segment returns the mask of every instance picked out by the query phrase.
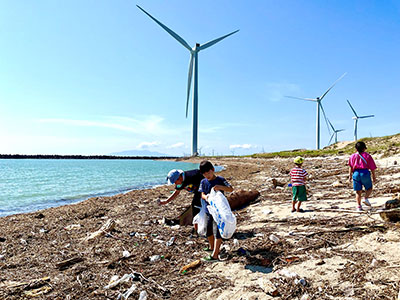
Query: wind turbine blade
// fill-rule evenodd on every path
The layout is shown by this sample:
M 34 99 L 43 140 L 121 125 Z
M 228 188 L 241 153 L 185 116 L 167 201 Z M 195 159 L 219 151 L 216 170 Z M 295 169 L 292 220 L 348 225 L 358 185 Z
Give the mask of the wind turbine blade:
M 347 100 L 347 101 L 355 116 L 358 118 L 358 116 L 356 112 L 352 106 L 349 100 Z
M 335 133 L 334 132 L 331 136 L 330 140 L 329 140 L 328 144 L 329 146 L 333 138 Z
M 137 7 L 147 15 L 154 21 L 159 25 L 173 37 L 186 48 L 190 51 L 192 51 L 192 49 L 184 39 L 182 38 L 177 34 L 162 23 L 160 22 L 143 9 L 138 5 L 136 5 Z
M 329 127 L 328 120 L 327 118 L 323 107 L 321 102 L 320 100 L 320 104 L 321 110 L 322 110 L 326 125 L 327 125 L 328 132 L 330 133 L 331 131 Z
M 328 118 L 328 121 L 333 131 L 335 132 L 335 129 L 332 124 L 329 120 Z
M 338 133 L 339 132 L 345 131 L 345 129 L 340 129 L 335 131 Z
M 345 73 L 335 81 L 332 85 L 320 98 L 321 101 L 326 95 L 337 83 L 338 82 L 347 74 L 347 72 Z
M 367 118 L 374 117 L 374 115 L 368 115 L 366 116 L 359 116 L 360 120 L 362 118 Z
M 192 78 L 193 72 L 193 66 L 194 56 L 192 52 L 191 54 L 189 66 L 188 77 L 187 95 L 186 110 L 186 119 L 188 115 L 188 113 L 189 101 L 191 85 Z
M 202 45 L 199 46 L 201 47 L 198 47 L 198 51 L 203 50 L 215 44 L 229 36 L 234 34 L 238 32 L 240 30 L 237 30 L 221 37 L 208 42 Z
M 286 96 L 284 97 L 300 100 L 310 101 L 314 101 L 314 102 L 318 100 L 310 98 L 302 98 L 290 96 Z

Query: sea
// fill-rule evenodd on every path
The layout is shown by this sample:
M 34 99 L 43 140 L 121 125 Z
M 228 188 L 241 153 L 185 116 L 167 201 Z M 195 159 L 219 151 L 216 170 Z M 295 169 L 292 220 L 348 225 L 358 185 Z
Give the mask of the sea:
M 177 169 L 188 170 L 198 168 L 198 164 L 183 162 L 165 161 L 146 159 L 126 159 L 122 160 L 92 159 L 0 159 L 0 217 L 13 214 L 31 212 L 47 208 L 76 203 L 94 196 L 109 196 L 126 192 L 137 189 L 144 189 L 166 184 L 166 176 L 171 169 Z

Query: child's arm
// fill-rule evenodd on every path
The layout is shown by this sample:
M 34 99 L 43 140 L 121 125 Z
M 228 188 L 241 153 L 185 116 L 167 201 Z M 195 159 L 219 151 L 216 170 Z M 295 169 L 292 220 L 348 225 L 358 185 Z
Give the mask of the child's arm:
M 179 195 L 180 191 L 181 190 L 175 190 L 173 194 L 167 199 L 163 201 L 164 200 L 159 200 L 159 205 L 163 205 L 168 203 L 173 200 Z
M 373 183 L 376 183 L 376 179 L 375 170 L 371 170 L 372 175 Z
M 352 167 L 349 166 L 349 179 L 350 183 L 352 180 L 352 176 L 353 172 Z
M 208 200 L 208 195 L 206 195 L 203 191 L 201 194 L 201 198 L 205 200 L 207 203 L 208 201 L 207 198 Z
M 219 185 L 215 185 L 214 188 L 215 191 L 219 191 L 218 190 L 226 192 L 232 192 L 233 190 L 234 189 L 230 186 Z

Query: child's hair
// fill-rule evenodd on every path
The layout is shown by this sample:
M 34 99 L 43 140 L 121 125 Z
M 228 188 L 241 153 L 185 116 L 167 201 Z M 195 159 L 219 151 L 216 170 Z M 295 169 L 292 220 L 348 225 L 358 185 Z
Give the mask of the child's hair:
M 365 151 L 367 148 L 365 143 L 361 141 L 359 143 L 358 141 L 355 145 L 356 150 L 360 153 Z
M 201 162 L 200 165 L 199 170 L 200 168 L 200 173 L 203 174 L 211 170 L 214 170 L 214 167 L 210 161 L 207 161 L 205 160 Z

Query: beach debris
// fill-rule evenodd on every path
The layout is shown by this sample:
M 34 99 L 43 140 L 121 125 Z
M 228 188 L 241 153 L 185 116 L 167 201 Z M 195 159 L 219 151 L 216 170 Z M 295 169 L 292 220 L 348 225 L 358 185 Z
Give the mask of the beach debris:
M 267 215 L 272 213 L 272 210 L 268 209 L 266 209 L 262 211 L 263 213 L 263 214 Z
M 370 268 L 374 268 L 380 263 L 374 258 L 369 266 Z
M 295 256 L 291 256 L 293 257 L 286 257 L 285 260 L 288 264 L 289 263 L 299 260 L 299 257 Z
M 6 240 L 6 238 L 0 237 L 0 242 L 5 242 Z
M 399 222 L 400 220 L 400 200 L 396 198 L 388 201 L 386 201 L 384 210 L 379 211 L 379 214 L 382 219 L 386 221 L 393 222 Z
M 275 188 L 279 187 L 283 187 L 287 184 L 285 183 L 283 183 L 274 178 L 271 180 L 271 181 L 274 187 Z
M 240 256 L 244 256 L 249 254 L 249 252 L 243 248 L 241 246 L 237 251 L 238 255 Z
M 234 239 L 233 242 L 234 247 L 239 248 L 239 241 L 236 239 Z
M 310 300 L 311 299 L 309 295 L 306 293 L 305 294 L 304 293 L 300 299 L 301 300 Z
M 24 294 L 28 297 L 38 297 L 45 294 L 49 293 L 52 289 L 50 286 L 47 285 L 39 288 L 38 288 L 27 291 L 24 291 Z
M 174 244 L 175 238 L 176 237 L 172 237 L 169 239 L 170 240 L 166 242 L 166 246 L 172 246 Z
M 288 278 L 294 278 L 298 277 L 298 274 L 294 272 L 289 271 L 289 270 L 285 268 L 283 269 L 282 269 L 276 272 L 278 273 L 278 274 Z
M 170 227 L 172 228 L 170 229 L 174 230 L 178 230 L 180 227 L 180 225 L 175 225 Z
M 36 215 L 35 214 L 34 218 L 41 219 L 45 217 L 42 213 L 40 213 Z
M 147 300 L 148 295 L 146 291 L 144 290 L 142 291 L 141 291 L 139 296 L 139 300 Z
M 275 297 L 279 296 L 279 292 L 277 288 L 269 279 L 264 278 L 260 277 L 257 282 L 261 289 L 266 293 L 273 297 Z
M 117 278 L 116 280 L 112 281 L 110 280 L 110 283 L 103 288 L 106 289 L 110 289 L 114 287 L 115 287 L 121 283 L 126 282 L 128 282 L 133 275 L 131 274 L 124 274 L 121 278 L 115 277 L 115 275 L 110 279 L 113 279 Z
M 21 238 L 20 241 L 21 244 L 26 245 L 28 244 L 26 240 Z
M 79 224 L 72 224 L 70 225 L 69 225 L 65 227 L 64 228 L 64 229 L 70 231 L 68 230 L 80 229 L 81 227 L 81 225 Z
M 227 195 L 227 199 L 231 208 L 231 210 L 235 210 L 241 208 L 250 204 L 256 200 L 260 195 L 260 192 L 256 190 L 252 190 L 248 191 L 244 190 L 239 190 L 232 193 L 228 196 Z
M 117 299 L 121 299 L 124 300 L 128 299 L 128 298 L 134 291 L 135 289 L 136 291 L 136 285 L 134 282 L 129 289 L 124 293 L 119 295 Z
M 112 219 L 108 219 L 104 225 L 97 231 L 92 233 L 87 237 L 83 240 L 86 242 L 90 241 L 98 237 L 106 234 L 113 230 L 116 224 L 114 220 Z
M 332 183 L 332 187 L 342 187 L 345 185 L 339 180 L 336 181 Z
M 192 241 L 188 241 L 184 244 L 189 245 L 191 245 L 196 244 Z
M 152 255 L 154 256 L 150 256 L 149 259 L 151 262 L 155 262 L 161 260 L 162 257 L 159 255 Z
M 38 231 L 41 233 L 46 233 L 49 231 L 44 228 L 42 228 Z
M 56 267 L 60 270 L 64 270 L 68 268 L 70 266 L 83 261 L 84 259 L 81 257 L 74 257 L 60 262 L 56 264 Z
M 279 237 L 275 236 L 277 235 L 271 234 L 269 237 L 269 238 L 272 242 L 277 243 L 280 241 Z
M 190 270 L 192 270 L 196 268 L 201 265 L 201 260 L 197 259 L 199 260 L 196 260 L 188 264 L 181 268 L 179 272 L 182 274 L 184 274 L 188 272 Z
M 122 256 L 125 258 L 129 258 L 131 255 L 129 251 L 125 250 L 122 252 Z
M 296 278 L 294 281 L 295 284 L 299 284 L 303 286 L 306 286 L 307 283 L 305 279 L 304 278 L 298 279 Z
M 5 255 L 0 254 L 0 260 L 4 260 L 5 259 Z

